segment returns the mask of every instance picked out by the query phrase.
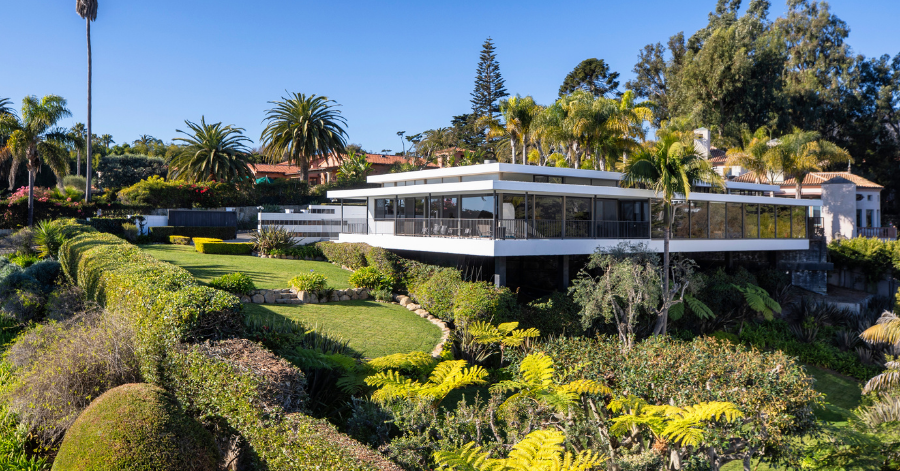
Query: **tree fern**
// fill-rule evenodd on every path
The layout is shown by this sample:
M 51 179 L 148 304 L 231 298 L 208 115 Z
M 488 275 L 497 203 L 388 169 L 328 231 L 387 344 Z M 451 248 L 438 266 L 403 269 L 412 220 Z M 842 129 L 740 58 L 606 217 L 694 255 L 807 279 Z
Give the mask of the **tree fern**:
M 554 430 L 538 430 L 528 434 L 522 441 L 514 445 L 507 458 L 489 459 L 487 453 L 483 453 L 481 448 L 470 443 L 457 450 L 436 452 L 434 457 L 441 469 L 460 471 L 587 471 L 600 466 L 605 460 L 605 456 L 587 451 L 574 455 L 564 451 L 563 443 L 565 439 L 564 433 Z
M 429 374 L 437 364 L 437 360 L 428 353 L 418 351 L 409 353 L 400 353 L 384 356 L 370 360 L 368 364 L 377 371 L 382 371 L 388 369 L 404 370 L 413 373 Z
M 636 428 L 648 428 L 654 436 L 677 444 L 683 447 L 691 446 L 698 447 L 705 439 L 705 426 L 710 423 L 723 420 L 730 422 L 743 416 L 742 412 L 733 404 L 728 402 L 703 402 L 682 408 L 670 405 L 649 405 L 642 399 L 635 397 L 612 400 L 608 407 L 612 412 L 624 414 L 612 419 L 613 425 L 609 428 L 612 434 L 619 436 L 632 432 Z
M 889 311 L 885 311 L 875 324 L 860 334 L 860 337 L 871 343 L 879 343 L 900 344 L 900 319 L 896 315 Z
M 469 326 L 469 331 L 476 342 L 483 344 L 489 344 L 498 343 L 504 346 L 511 347 L 519 347 L 529 338 L 535 338 L 540 336 L 540 332 L 536 328 L 522 329 L 517 329 L 518 322 L 505 323 L 494 326 L 488 323 L 481 321 L 476 321 Z
M 553 408 L 563 412 L 583 394 L 607 394 L 611 392 L 609 388 L 591 380 L 578 380 L 565 384 L 558 384 L 554 382 L 555 371 L 552 358 L 542 353 L 536 353 L 526 356 L 523 360 L 519 369 L 520 380 L 508 380 L 497 383 L 491 387 L 491 392 L 503 393 L 517 391 L 504 402 L 501 407 L 507 407 L 516 402 L 523 399 L 529 399 L 552 406 Z
M 743 294 L 746 301 L 749 307 L 756 312 L 763 315 L 766 320 L 772 320 L 774 317 L 774 313 L 781 313 L 782 311 L 780 304 L 770 297 L 766 290 L 758 286 L 752 284 L 748 284 L 743 287 L 733 284 L 731 286 Z
M 890 361 L 885 364 L 886 371 L 870 379 L 864 387 L 863 392 L 865 394 L 877 391 L 880 392 L 885 392 L 896 389 L 900 389 L 900 362 L 896 361 Z
M 372 398 L 379 402 L 384 402 L 399 398 L 423 398 L 431 401 L 433 406 L 437 406 L 452 390 L 466 387 L 472 385 L 485 383 L 484 379 L 487 375 L 487 371 L 479 366 L 468 367 L 467 363 L 463 360 L 456 361 L 445 361 L 438 364 L 431 373 L 427 382 L 419 382 L 402 376 L 396 371 L 382 371 L 365 379 L 366 384 L 380 388 L 373 393 Z

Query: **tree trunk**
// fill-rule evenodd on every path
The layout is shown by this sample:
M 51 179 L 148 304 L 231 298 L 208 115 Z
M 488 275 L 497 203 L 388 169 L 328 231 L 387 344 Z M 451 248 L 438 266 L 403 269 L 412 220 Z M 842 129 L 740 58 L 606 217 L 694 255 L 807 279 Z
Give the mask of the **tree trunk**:
M 516 154 L 515 147 L 515 138 L 512 136 L 510 136 L 511 156 L 511 163 L 515 163 L 515 158 Z
M 91 19 L 86 18 L 88 70 L 87 89 L 87 114 L 86 133 L 87 137 L 86 142 L 86 178 L 85 203 L 89 202 L 91 198 L 92 178 L 92 145 L 91 140 L 92 134 L 92 130 L 91 126 L 92 122 L 91 116 L 92 104 L 92 61 L 90 27 Z
M 664 246 L 663 275 L 663 295 L 664 303 L 667 298 L 669 291 L 669 269 L 670 261 L 669 246 L 671 226 L 670 205 L 666 203 L 665 208 Z M 665 335 L 667 327 L 668 306 L 664 306 L 664 308 L 658 317 L 656 325 L 654 329 L 654 335 Z
M 28 172 L 28 226 L 33 228 L 34 208 L 34 196 L 33 192 L 34 188 L 34 171 L 29 165 Z
M 796 192 L 795 199 L 801 199 L 802 187 L 802 183 L 800 179 L 798 177 L 796 185 Z
M 76 175 L 80 176 L 81 164 L 81 149 L 77 147 L 76 148 L 77 153 L 76 166 Z
M 525 140 L 523 136 L 522 148 L 523 164 L 523 165 L 527 165 L 528 164 L 527 157 L 527 147 L 525 144 Z

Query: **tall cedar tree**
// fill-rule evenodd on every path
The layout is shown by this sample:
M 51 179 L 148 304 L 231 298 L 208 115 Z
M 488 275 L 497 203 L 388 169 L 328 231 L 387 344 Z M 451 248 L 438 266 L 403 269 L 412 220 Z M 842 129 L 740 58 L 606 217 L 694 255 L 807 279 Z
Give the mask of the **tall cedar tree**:
M 620 74 L 614 71 L 611 72 L 608 66 L 603 59 L 591 58 L 583 61 L 576 66 L 574 70 L 567 75 L 559 91 L 560 98 L 579 89 L 587 91 L 595 97 L 611 95 L 618 96 L 622 96 L 618 90 L 619 82 L 617 80 Z
M 476 73 L 475 85 L 471 101 L 473 108 L 473 114 L 477 117 L 488 115 L 492 117 L 500 112 L 498 100 L 509 95 L 505 87 L 505 82 L 500 73 L 492 40 L 489 36 L 484 43 Z

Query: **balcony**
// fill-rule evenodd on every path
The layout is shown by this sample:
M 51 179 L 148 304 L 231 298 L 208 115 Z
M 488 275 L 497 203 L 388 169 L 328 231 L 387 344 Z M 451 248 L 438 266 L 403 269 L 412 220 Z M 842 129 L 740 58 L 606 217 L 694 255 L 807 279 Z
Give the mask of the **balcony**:
M 887 241 L 892 240 L 897 240 L 897 227 L 857 227 L 857 233 L 859 237 L 876 238 Z
M 417 237 L 460 238 L 501 240 L 534 239 L 650 239 L 650 222 L 573 220 L 567 221 L 560 220 L 480 219 L 433 218 L 429 219 L 406 219 L 344 220 L 343 233 L 352 234 L 389 235 Z

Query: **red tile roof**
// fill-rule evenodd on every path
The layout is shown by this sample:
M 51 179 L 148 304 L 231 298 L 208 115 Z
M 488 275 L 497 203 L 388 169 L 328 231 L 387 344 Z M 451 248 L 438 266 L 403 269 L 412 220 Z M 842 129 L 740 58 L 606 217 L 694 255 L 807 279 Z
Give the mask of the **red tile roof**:
M 707 160 L 715 166 L 720 166 L 725 164 L 727 158 L 725 150 L 720 149 L 713 147 L 710 150 L 709 156 Z
M 292 165 L 287 162 L 283 162 L 276 164 L 251 164 L 250 167 L 254 173 L 264 172 L 262 173 L 290 173 L 299 172 L 299 167 Z
M 396 163 L 408 163 L 412 157 L 394 155 L 376 154 L 366 153 L 367 161 L 374 165 L 392 165 Z M 320 170 L 337 168 L 340 166 L 340 162 L 334 154 L 329 154 L 327 157 L 315 159 L 310 163 L 310 170 Z M 433 164 L 428 167 L 436 167 Z
M 803 181 L 803 187 L 815 186 L 819 186 L 823 183 L 837 177 L 842 177 L 856 184 L 858 188 L 865 188 L 880 189 L 884 187 L 857 175 L 847 172 L 813 172 L 806 175 Z M 732 179 L 732 181 L 739 182 L 755 183 L 755 176 L 752 172 L 748 172 Z M 782 182 L 777 183 L 782 186 L 795 186 L 797 181 L 793 178 L 789 178 Z M 768 183 L 768 179 L 763 175 L 760 179 L 762 183 Z

